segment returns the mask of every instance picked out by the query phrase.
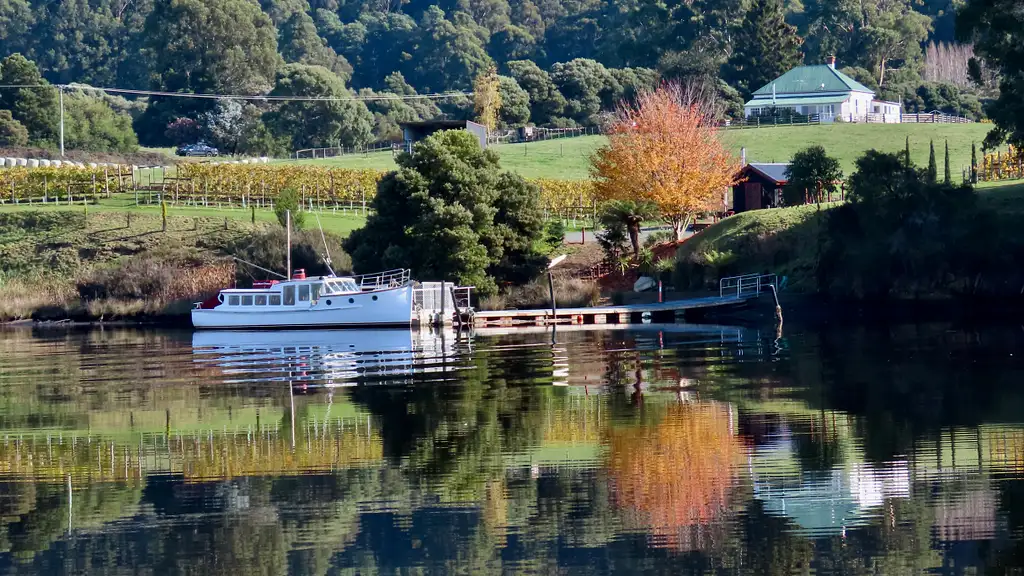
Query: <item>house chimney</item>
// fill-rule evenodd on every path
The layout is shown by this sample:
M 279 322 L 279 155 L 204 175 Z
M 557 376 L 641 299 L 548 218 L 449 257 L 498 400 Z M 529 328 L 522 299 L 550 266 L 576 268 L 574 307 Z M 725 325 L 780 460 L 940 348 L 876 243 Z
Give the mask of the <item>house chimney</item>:
M 829 55 L 831 56 L 826 57 L 826 62 L 829 67 L 834 70 L 835 68 L 835 64 L 836 60 L 835 56 Z

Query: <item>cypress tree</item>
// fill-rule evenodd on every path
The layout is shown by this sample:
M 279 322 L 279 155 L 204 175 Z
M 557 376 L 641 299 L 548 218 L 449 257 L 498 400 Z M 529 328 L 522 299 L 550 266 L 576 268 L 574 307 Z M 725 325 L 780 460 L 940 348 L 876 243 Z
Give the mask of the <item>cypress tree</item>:
M 952 179 L 951 176 L 951 170 L 949 154 L 948 139 L 945 142 L 945 157 L 944 161 L 945 163 L 944 180 L 946 184 L 951 184 Z
M 935 156 L 934 141 L 930 140 L 930 148 L 929 161 L 927 171 L 927 178 L 929 182 L 934 183 L 937 181 L 937 164 Z
M 972 142 L 971 168 L 970 179 L 971 184 L 977 184 L 977 168 L 976 147 L 976 143 Z
M 906 138 L 905 159 L 906 167 L 909 169 L 912 165 L 910 153 L 909 134 Z

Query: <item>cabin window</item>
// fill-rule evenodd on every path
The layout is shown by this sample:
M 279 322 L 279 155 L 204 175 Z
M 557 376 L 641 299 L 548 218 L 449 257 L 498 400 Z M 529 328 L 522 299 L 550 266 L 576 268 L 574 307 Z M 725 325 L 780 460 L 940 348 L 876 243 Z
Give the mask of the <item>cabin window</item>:
M 298 295 L 298 300 L 301 302 L 308 302 L 310 299 L 310 287 L 307 283 L 299 286 Z
M 259 306 L 263 306 L 267 304 L 267 297 L 268 296 L 260 294 L 262 295 L 256 295 L 255 298 L 255 305 Z
M 283 289 L 283 293 L 284 305 L 294 305 L 296 300 L 295 299 L 295 286 L 285 286 Z
M 321 290 L 323 286 L 322 284 L 314 284 L 311 286 L 312 294 L 312 300 L 318 300 Z
M 232 295 L 228 296 L 228 305 L 231 306 L 235 306 L 239 305 L 239 296 L 235 295 Z
M 281 305 L 281 296 L 278 294 L 273 294 L 269 296 L 269 304 L 273 306 L 277 306 Z
M 244 306 L 249 306 L 253 305 L 253 296 L 251 295 L 243 295 L 241 298 L 241 304 Z

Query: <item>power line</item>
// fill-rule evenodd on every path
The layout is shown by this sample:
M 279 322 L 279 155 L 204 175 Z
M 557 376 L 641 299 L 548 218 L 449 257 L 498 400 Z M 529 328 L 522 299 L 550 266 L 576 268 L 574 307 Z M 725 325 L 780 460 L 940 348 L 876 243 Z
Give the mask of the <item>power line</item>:
M 186 93 L 118 88 L 97 87 L 85 85 L 44 84 L 30 85 L 0 85 L 0 89 L 21 89 L 52 88 L 60 90 L 75 90 L 92 91 L 144 96 L 153 96 L 221 100 L 266 101 L 294 101 L 317 102 L 348 101 L 426 100 L 431 100 L 472 96 L 474 92 L 458 92 L 409 95 L 387 94 L 368 96 L 344 97 L 248 95 L 197 93 Z

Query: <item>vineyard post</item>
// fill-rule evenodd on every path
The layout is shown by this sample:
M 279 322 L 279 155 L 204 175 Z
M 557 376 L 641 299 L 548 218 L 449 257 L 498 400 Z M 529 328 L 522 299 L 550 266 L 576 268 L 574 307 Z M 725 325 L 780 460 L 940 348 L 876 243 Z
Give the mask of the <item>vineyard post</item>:
M 330 188 L 329 193 L 334 205 L 334 211 L 336 214 L 337 208 L 337 197 L 335 193 L 334 176 L 333 171 L 328 172 L 329 180 L 329 186 Z
M 47 175 L 44 174 L 43 178 L 44 184 L 44 190 L 43 203 L 45 204 L 48 200 L 48 179 Z
M 208 207 L 208 201 L 209 185 L 208 187 L 209 182 L 208 178 L 204 178 L 204 207 Z
M 366 208 L 365 187 L 361 185 L 362 210 L 362 213 L 365 218 L 366 215 Z
M 176 177 L 174 184 L 174 203 L 176 204 L 178 203 L 179 191 L 179 182 L 177 178 Z
M 110 198 L 109 178 L 108 169 L 105 165 L 104 168 L 104 181 L 105 197 Z

